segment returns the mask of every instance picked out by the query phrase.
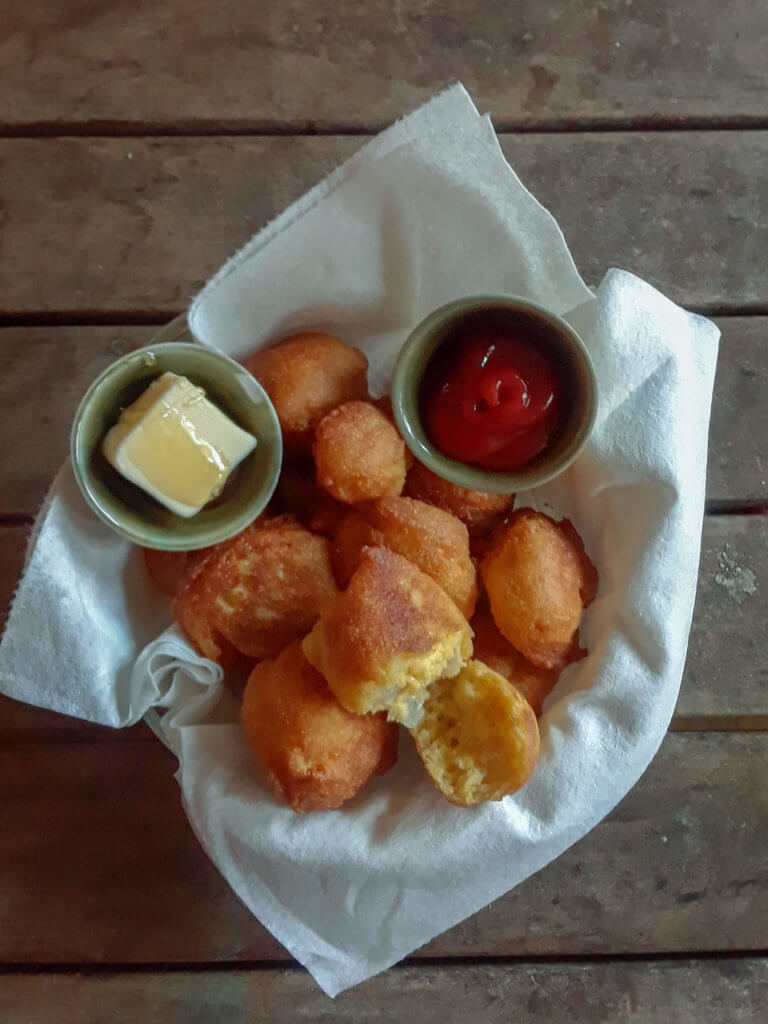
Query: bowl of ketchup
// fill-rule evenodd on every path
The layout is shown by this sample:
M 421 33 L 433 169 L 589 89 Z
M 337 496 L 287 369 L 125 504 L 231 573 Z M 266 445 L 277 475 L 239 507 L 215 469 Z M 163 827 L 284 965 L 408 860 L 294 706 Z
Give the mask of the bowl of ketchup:
M 415 456 L 437 474 L 461 486 L 488 492 L 512 492 L 544 484 L 567 468 L 581 451 L 592 429 L 597 409 L 597 380 L 588 351 L 574 329 L 559 316 L 525 299 L 501 296 L 476 296 L 453 301 L 433 312 L 417 325 L 403 346 L 396 365 L 392 386 L 393 411 L 404 439 Z

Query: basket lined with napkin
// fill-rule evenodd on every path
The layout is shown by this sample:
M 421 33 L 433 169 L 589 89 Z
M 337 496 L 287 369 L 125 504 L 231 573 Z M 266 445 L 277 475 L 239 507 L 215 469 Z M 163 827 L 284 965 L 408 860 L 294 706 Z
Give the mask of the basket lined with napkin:
M 429 311 L 452 299 L 476 293 L 508 293 L 528 298 L 564 316 L 585 340 L 598 374 L 600 406 L 593 436 L 574 466 L 552 483 L 518 500 L 571 518 L 600 572 L 601 587 L 581 626 L 589 657 L 567 668 L 546 703 L 541 723 L 542 754 L 530 783 L 516 795 L 468 810 L 446 804 L 417 767 L 412 752 L 340 810 L 299 817 L 273 800 L 253 763 L 219 667 L 197 655 L 145 578 L 137 551 L 95 519 L 79 495 L 69 465 L 60 471 L 39 517 L 0 649 L 0 691 L 14 698 L 117 728 L 149 715 L 158 734 L 177 755 L 182 802 L 198 839 L 238 896 L 331 996 L 371 976 L 511 889 L 587 833 L 634 786 L 663 739 L 677 698 L 694 602 L 702 523 L 708 423 L 719 332 L 709 320 L 686 312 L 632 274 L 612 269 L 594 292 L 581 280 L 555 220 L 522 185 L 503 157 L 490 121 L 480 115 L 459 85 L 387 130 L 266 227 L 226 264 L 191 304 L 188 327 L 199 341 L 239 358 L 280 336 L 304 329 L 327 331 L 362 349 L 370 361 L 373 393 L 385 393 L 397 353 L 412 327 Z

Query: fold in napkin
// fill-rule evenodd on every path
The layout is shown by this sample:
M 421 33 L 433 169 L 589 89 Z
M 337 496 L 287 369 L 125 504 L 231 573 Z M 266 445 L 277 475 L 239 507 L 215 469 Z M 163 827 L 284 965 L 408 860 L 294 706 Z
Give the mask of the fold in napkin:
M 367 352 L 374 391 L 384 392 L 400 345 L 419 318 L 445 301 L 473 293 L 504 292 L 528 297 L 566 316 L 589 346 L 599 379 L 600 407 L 593 438 L 570 470 L 526 500 L 572 518 L 601 574 L 598 598 L 585 615 L 581 634 L 590 656 L 567 669 L 544 707 L 541 760 L 526 788 L 500 802 L 463 810 L 445 803 L 426 778 L 404 734 L 399 763 L 340 810 L 297 816 L 269 795 L 243 741 L 234 704 L 222 697 L 220 670 L 195 654 L 181 633 L 168 626 L 167 602 L 150 591 L 135 552 L 92 517 L 77 493 L 68 467 L 61 471 L 45 507 L 0 649 L 0 690 L 19 699 L 111 725 L 129 724 L 158 704 L 165 710 L 152 724 L 178 754 L 182 799 L 195 833 L 239 897 L 331 995 L 370 977 L 512 888 L 583 836 L 624 796 L 645 769 L 664 736 L 678 694 L 694 600 L 703 510 L 708 421 L 719 333 L 709 321 L 683 311 L 637 277 L 611 270 L 594 294 L 583 284 L 553 217 L 538 204 L 507 165 L 488 119 L 480 116 L 459 85 L 386 131 L 269 225 L 231 259 L 193 302 L 189 325 L 201 342 L 239 356 L 287 332 L 308 328 L 334 333 Z

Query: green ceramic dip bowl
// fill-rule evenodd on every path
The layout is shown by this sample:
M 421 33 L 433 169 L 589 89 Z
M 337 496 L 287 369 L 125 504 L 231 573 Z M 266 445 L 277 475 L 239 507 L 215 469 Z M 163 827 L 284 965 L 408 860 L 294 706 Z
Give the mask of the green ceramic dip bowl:
M 107 368 L 89 387 L 78 408 L 71 432 L 71 459 L 76 480 L 88 504 L 100 518 L 128 540 L 145 547 L 175 551 L 198 549 L 226 540 L 244 529 L 264 510 L 276 487 L 282 462 L 282 435 L 277 417 L 265 390 L 242 365 L 218 352 L 197 343 L 158 343 L 129 353 Z M 165 370 L 182 375 L 204 388 L 208 397 L 238 425 L 258 438 L 256 448 L 232 473 L 221 495 L 190 519 L 177 516 L 120 475 L 105 459 L 100 447 L 107 432 L 118 419 L 123 408 L 130 404 Z
M 597 410 L 597 380 L 588 351 L 575 331 L 561 317 L 527 300 L 510 296 L 474 296 L 456 300 L 438 308 L 415 327 L 400 352 L 393 375 L 391 396 L 394 415 L 405 442 L 417 459 L 439 476 L 463 487 L 485 492 L 508 493 L 530 489 L 548 482 L 567 468 L 581 451 L 593 427 Z M 428 436 L 421 419 L 420 396 L 422 380 L 433 355 L 459 331 L 476 327 L 480 331 L 489 327 L 518 331 L 533 338 L 553 359 L 559 367 L 569 410 L 558 434 L 550 446 L 530 463 L 515 472 L 493 472 L 449 458 L 434 445 Z

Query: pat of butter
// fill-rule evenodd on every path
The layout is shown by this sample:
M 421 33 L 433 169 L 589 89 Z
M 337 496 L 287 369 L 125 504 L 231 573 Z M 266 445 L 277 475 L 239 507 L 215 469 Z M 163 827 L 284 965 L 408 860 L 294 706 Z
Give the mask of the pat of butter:
M 194 385 L 185 377 L 166 371 L 150 385 L 134 403 L 124 409 L 118 421 L 106 435 L 102 448 L 105 457 L 119 473 L 179 516 L 189 518 L 220 493 L 230 473 L 256 446 L 256 438 L 244 431 L 207 399 L 203 389 Z

